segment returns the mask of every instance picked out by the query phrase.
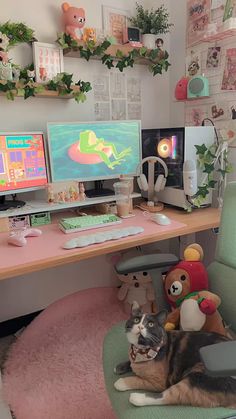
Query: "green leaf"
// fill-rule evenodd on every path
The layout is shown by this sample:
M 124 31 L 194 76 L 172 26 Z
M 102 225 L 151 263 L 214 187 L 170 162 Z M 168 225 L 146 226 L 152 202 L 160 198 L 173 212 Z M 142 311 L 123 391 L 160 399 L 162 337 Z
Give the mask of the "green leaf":
M 205 164 L 205 166 L 203 172 L 203 173 L 207 173 L 209 174 L 213 172 L 214 170 L 214 164 Z
M 217 183 L 218 182 L 214 180 L 210 180 L 208 183 L 209 188 L 215 189 L 214 188 Z
M 26 85 L 24 89 L 24 99 L 26 99 L 30 97 L 35 96 L 35 88 L 31 86 L 27 85 Z
M 123 58 L 123 54 L 121 50 L 118 49 L 116 53 L 116 57 L 119 58 Z
M 207 185 L 203 185 L 205 186 L 199 186 L 198 190 L 196 194 L 196 198 L 197 197 L 201 196 L 202 198 L 206 198 L 206 197 L 209 193 Z
M 197 151 L 196 152 L 197 155 L 201 155 L 205 154 L 205 153 L 207 150 L 207 148 L 205 144 L 201 144 L 203 145 L 194 145 L 194 147 L 195 147 Z

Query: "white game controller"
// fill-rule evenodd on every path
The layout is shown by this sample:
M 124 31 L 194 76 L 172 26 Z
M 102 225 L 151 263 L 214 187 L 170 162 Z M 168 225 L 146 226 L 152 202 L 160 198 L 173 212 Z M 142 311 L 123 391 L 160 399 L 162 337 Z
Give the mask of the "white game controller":
M 27 244 L 26 236 L 27 237 L 37 237 L 41 235 L 42 233 L 42 231 L 38 229 L 34 228 L 27 228 L 25 229 L 11 232 L 9 237 L 8 239 L 8 243 L 11 244 L 22 247 L 23 246 Z

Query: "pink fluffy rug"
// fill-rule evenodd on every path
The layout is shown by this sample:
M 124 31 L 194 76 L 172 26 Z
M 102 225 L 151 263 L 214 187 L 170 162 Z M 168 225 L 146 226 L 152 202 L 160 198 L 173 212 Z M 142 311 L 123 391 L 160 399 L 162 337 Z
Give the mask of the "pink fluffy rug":
M 5 365 L 3 384 L 4 395 L 17 419 L 111 419 L 115 418 L 105 391 L 102 366 L 102 352 L 103 338 L 110 327 L 118 321 L 126 318 L 117 299 L 117 290 L 112 288 L 97 288 L 78 292 L 54 303 L 38 316 L 27 328 L 12 347 Z

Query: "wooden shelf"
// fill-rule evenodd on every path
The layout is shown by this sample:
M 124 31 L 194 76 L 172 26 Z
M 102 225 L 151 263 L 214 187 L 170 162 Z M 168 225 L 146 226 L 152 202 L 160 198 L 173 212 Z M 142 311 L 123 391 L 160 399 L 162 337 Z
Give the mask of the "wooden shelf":
M 234 36 L 236 36 L 236 28 L 232 29 L 230 29 L 222 31 L 220 31 L 217 33 L 216 34 L 207 36 L 202 39 L 202 42 L 211 42 L 218 41 Z
M 43 98 L 48 98 L 67 99 L 72 99 L 74 95 L 70 94 L 64 95 L 58 95 L 60 94 L 56 91 L 49 90 L 45 90 L 41 92 L 36 94 L 32 97 Z M 80 90 L 79 86 L 72 86 L 73 91 L 78 91 Z M 1 97 L 7 95 L 3 92 L 0 92 Z M 39 82 L 34 84 L 35 87 L 40 86 Z M 23 97 L 23 94 L 19 94 L 15 97 Z M 6 83 L 6 81 L 4 80 L 0 80 L 0 83 Z M 42 86 L 44 86 L 43 83 Z
M 184 103 L 189 102 L 199 100 L 209 99 L 211 97 L 209 96 L 204 96 L 200 97 L 186 99 L 182 99 L 180 100 L 174 99 L 174 102 L 186 102 Z
M 128 44 L 123 44 L 125 45 L 119 44 L 120 45 L 116 44 L 117 45 L 111 45 L 107 48 L 106 53 L 111 55 L 114 59 L 117 59 L 116 54 L 119 49 L 124 55 L 128 55 L 128 53 L 135 49 L 139 49 L 141 48 L 131 46 Z M 65 57 L 77 58 L 81 58 L 80 53 L 80 51 L 78 47 L 73 47 L 75 48 L 68 48 L 63 50 L 63 53 Z M 139 58 L 134 61 L 138 64 L 146 65 L 149 63 L 150 65 L 150 63 L 147 59 L 143 58 Z M 100 60 L 100 56 L 94 56 L 90 59 Z M 79 46 L 85 46 L 85 45 L 82 41 L 78 42 Z

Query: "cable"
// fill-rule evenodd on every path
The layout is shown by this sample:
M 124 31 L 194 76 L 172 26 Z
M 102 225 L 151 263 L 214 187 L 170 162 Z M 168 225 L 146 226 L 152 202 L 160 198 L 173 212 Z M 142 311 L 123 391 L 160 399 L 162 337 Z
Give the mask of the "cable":
M 204 126 L 205 126 L 205 121 L 209 121 L 211 123 L 214 128 L 214 130 L 217 142 L 217 145 L 219 145 L 219 139 L 218 135 L 214 122 L 209 118 L 204 118 L 202 121 L 201 125 Z

